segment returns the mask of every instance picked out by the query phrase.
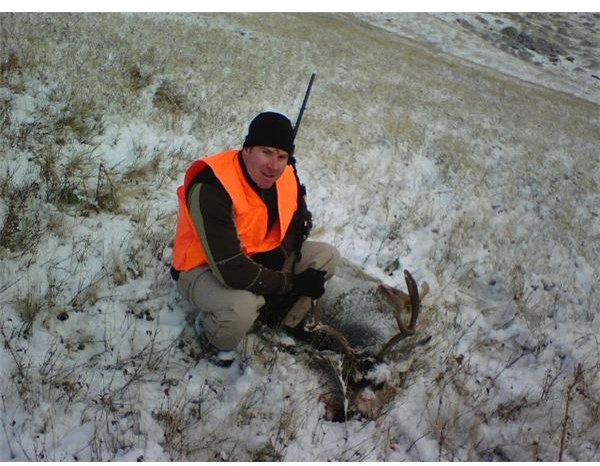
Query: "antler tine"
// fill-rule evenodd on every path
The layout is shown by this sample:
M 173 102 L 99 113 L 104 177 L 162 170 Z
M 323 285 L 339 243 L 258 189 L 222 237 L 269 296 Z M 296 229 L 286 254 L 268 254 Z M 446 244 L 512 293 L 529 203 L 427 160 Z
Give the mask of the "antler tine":
M 393 336 L 382 348 L 376 356 L 376 360 L 381 360 L 392 348 L 402 340 L 407 337 L 411 335 L 410 333 L 406 333 L 405 331 L 401 331 L 401 332 Z
M 383 347 L 377 355 L 377 359 L 382 359 L 394 346 L 407 337 L 414 334 L 419 313 L 420 307 L 420 299 L 417 285 L 414 279 L 408 270 L 404 270 L 404 275 L 407 285 L 410 300 L 411 314 L 410 321 L 408 329 L 404 324 L 401 318 L 399 309 L 394 309 L 394 318 L 395 316 L 400 331 L 390 339 Z
M 327 324 L 320 322 L 315 322 L 315 323 L 305 326 L 305 329 L 311 332 L 315 332 L 324 334 L 329 335 L 337 339 L 341 345 L 343 349 L 345 354 L 349 356 L 354 356 L 355 352 L 351 345 L 345 337 L 338 330 L 331 326 Z
M 420 300 L 418 288 L 416 283 L 414 279 L 408 270 L 404 270 L 404 275 L 410 299 L 411 312 L 411 316 L 409 325 L 408 329 L 411 333 L 414 332 L 419 314 L 420 308 Z
M 355 352 L 351 345 L 341 332 L 329 325 L 321 322 L 320 308 L 316 299 L 311 302 L 311 309 L 310 318 L 305 322 L 304 327 L 305 331 L 320 333 L 332 336 L 340 343 L 346 355 L 350 356 L 355 354 Z

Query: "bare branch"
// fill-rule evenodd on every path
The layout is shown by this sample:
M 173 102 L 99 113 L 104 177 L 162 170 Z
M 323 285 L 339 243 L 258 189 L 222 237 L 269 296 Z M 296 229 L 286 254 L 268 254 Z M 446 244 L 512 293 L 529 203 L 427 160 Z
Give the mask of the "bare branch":
M 575 372 L 573 381 L 567 388 L 565 407 L 564 418 L 563 416 L 562 427 L 560 442 L 560 447 L 558 461 L 561 462 L 563 461 L 563 456 L 566 446 L 566 435 L 568 428 L 569 422 L 571 418 L 569 411 L 572 398 L 572 392 L 575 387 L 583 381 L 583 372 L 581 363 L 578 363 Z

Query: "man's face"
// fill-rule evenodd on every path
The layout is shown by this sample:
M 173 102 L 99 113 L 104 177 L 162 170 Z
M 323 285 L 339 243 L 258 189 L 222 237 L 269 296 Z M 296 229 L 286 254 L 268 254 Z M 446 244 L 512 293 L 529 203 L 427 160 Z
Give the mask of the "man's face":
M 268 189 L 276 182 L 283 172 L 288 162 L 289 155 L 286 151 L 276 148 L 264 146 L 255 146 L 253 147 L 246 147 L 242 149 L 242 155 L 249 174 L 253 181 L 262 189 Z

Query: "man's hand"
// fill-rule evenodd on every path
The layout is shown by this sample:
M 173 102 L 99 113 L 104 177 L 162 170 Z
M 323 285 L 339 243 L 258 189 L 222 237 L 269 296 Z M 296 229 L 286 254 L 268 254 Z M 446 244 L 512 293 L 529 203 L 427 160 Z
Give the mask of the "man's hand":
M 325 271 L 317 270 L 313 268 L 310 268 L 294 276 L 292 289 L 292 293 L 299 295 L 306 296 L 316 299 L 320 297 L 324 294 Z

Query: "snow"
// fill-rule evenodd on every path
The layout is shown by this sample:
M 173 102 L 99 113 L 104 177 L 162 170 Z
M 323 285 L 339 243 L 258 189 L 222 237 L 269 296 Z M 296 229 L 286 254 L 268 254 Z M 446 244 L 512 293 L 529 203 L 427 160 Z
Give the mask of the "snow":
M 3 47 L 0 56 L 0 332 L 1 404 L 0 460 L 21 461 L 251 461 L 499 461 L 596 461 L 600 458 L 599 341 L 599 126 L 598 14 L 290 14 L 5 14 L 0 15 Z M 393 318 L 373 297 L 378 282 L 404 289 L 403 269 L 432 287 L 423 304 L 416 336 L 433 338 L 387 366 L 375 366 L 372 377 L 397 383 L 398 391 L 381 416 L 372 420 L 353 418 L 341 423 L 327 421 L 321 396 L 334 381 L 314 368 L 289 336 L 251 333 L 238 349 L 242 358 L 226 369 L 197 358 L 186 342 L 194 309 L 178 295 L 168 271 L 177 210 L 175 191 L 188 165 L 197 158 L 239 145 L 253 115 L 264 110 L 280 110 L 295 119 L 310 72 L 318 73 L 296 146 L 299 172 L 306 187 L 315 225 L 311 238 L 334 243 L 346 260 L 320 304 L 345 329 L 357 322 L 371 327 L 382 342 L 393 334 Z M 560 42 L 561 56 L 507 48 L 501 29 L 511 26 L 537 39 Z

